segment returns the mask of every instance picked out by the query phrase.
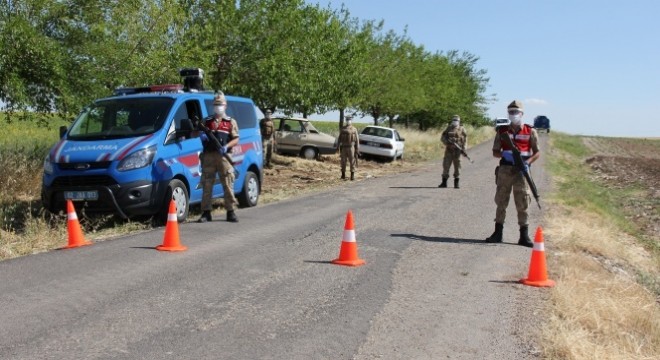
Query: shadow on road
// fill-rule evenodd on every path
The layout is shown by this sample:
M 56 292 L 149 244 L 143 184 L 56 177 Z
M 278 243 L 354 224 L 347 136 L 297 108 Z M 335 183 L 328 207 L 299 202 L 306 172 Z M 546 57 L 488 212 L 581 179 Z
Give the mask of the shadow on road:
M 488 243 L 481 239 L 462 239 L 458 238 L 436 237 L 425 236 L 413 234 L 391 234 L 392 237 L 398 237 L 407 238 L 413 240 L 419 240 L 432 242 L 453 243 L 471 243 L 476 244 L 493 245 Z
M 332 264 L 332 262 L 328 260 L 324 261 L 320 260 L 305 260 L 302 262 L 308 263 L 325 264 Z
M 388 188 L 395 189 L 438 189 L 438 187 L 436 186 L 392 186 Z

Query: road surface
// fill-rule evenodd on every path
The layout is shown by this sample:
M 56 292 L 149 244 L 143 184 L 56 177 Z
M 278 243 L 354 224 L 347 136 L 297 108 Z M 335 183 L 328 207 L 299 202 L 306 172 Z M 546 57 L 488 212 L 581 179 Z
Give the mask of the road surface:
M 482 241 L 494 231 L 494 164 L 489 141 L 469 150 L 474 163 L 464 161 L 460 189 L 439 189 L 441 165 L 437 162 L 408 173 L 353 182 L 326 192 L 238 211 L 240 224 L 222 222 L 179 224 L 180 240 L 189 250 L 175 254 L 153 250 L 163 242 L 164 227 L 75 249 L 60 250 L 0 262 L 0 359 L 520 359 L 535 358 L 539 347 L 536 331 L 542 318 L 542 303 L 547 291 L 518 284 L 528 273 L 531 249 L 515 245 L 518 236 L 513 199 L 509 207 L 504 244 L 487 244 Z M 338 257 L 347 210 L 353 211 L 359 256 L 367 262 L 361 267 L 338 266 L 328 262 Z M 542 159 L 532 170 L 541 194 L 547 191 L 548 181 Z M 542 214 L 533 202 L 531 206 L 530 237 L 542 222 Z

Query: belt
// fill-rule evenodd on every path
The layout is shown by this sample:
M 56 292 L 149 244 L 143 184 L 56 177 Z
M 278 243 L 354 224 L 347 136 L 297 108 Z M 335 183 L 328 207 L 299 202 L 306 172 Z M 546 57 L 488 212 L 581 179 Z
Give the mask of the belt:
M 500 166 L 506 165 L 507 166 L 515 166 L 515 164 L 507 161 L 503 159 L 501 159 L 499 163 Z

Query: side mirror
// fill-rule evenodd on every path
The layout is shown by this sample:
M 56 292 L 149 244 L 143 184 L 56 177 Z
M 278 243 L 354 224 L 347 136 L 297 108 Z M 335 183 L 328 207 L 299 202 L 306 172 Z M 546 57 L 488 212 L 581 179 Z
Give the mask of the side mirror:
M 179 128 L 177 129 L 176 130 L 176 136 L 178 139 L 183 138 L 190 138 L 191 134 L 194 129 L 191 119 L 181 119 Z
M 60 138 L 63 138 L 67 131 L 67 127 L 65 126 L 60 126 L 59 131 Z
M 403 138 L 398 139 L 403 142 L 406 140 Z

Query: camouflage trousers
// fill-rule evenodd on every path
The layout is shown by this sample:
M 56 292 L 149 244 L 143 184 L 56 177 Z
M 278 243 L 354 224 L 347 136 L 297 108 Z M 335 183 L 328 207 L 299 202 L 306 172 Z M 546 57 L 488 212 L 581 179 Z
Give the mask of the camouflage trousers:
M 270 165 L 273 149 L 273 140 L 271 139 L 262 139 L 262 146 L 264 158 L 263 157 L 263 162 L 264 166 L 266 166 Z
M 213 187 L 216 181 L 216 175 L 219 174 L 220 181 L 222 185 L 224 194 L 224 206 L 227 211 L 231 211 L 235 209 L 237 201 L 234 195 L 234 184 L 235 178 L 234 169 L 230 162 L 218 152 L 203 152 L 200 157 L 202 168 L 202 179 L 203 191 L 201 207 L 201 211 L 208 211 L 212 210 L 212 199 Z
M 350 165 L 350 172 L 355 172 L 356 159 L 357 153 L 356 155 L 354 146 L 341 146 L 340 149 L 340 157 L 341 171 L 344 172 L 346 171 L 347 161 Z
M 516 207 L 519 226 L 528 225 L 528 209 L 531 199 L 528 186 L 522 174 L 514 166 L 506 165 L 500 165 L 497 172 L 496 181 L 497 186 L 494 200 L 497 206 L 495 221 L 497 223 L 503 224 L 506 217 L 506 210 L 508 206 L 512 191 Z
M 442 178 L 444 179 L 449 177 L 449 171 L 452 163 L 454 167 L 453 178 L 460 178 L 461 163 L 460 152 L 457 151 L 455 152 L 449 149 L 446 149 L 444 154 L 443 163 L 443 169 Z

